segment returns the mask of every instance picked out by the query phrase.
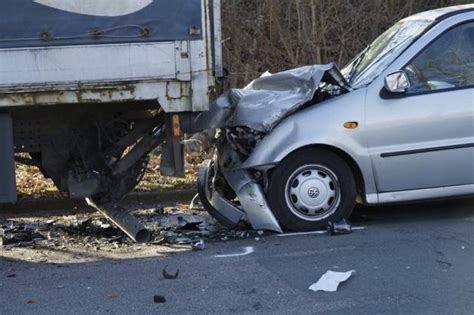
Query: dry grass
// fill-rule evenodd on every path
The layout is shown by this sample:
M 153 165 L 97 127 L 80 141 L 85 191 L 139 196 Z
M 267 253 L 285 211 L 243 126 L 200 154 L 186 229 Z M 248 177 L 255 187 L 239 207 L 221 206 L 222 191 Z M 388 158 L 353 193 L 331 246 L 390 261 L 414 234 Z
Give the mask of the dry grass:
M 189 154 L 186 159 L 186 174 L 185 178 L 176 178 L 160 176 L 160 156 L 152 154 L 144 177 L 140 184 L 136 187 L 135 191 L 146 192 L 162 190 L 168 190 L 184 188 L 194 188 L 198 169 L 205 156 L 191 157 Z M 29 196 L 35 198 L 47 196 L 50 197 L 61 197 L 63 196 L 57 189 L 52 181 L 44 177 L 38 168 L 20 164 L 16 164 L 16 175 L 18 194 L 21 196 Z
M 60 195 L 53 183 L 50 179 L 46 179 L 39 170 L 38 168 L 30 166 L 23 165 L 16 163 L 16 178 L 18 194 L 31 196 L 35 198 L 46 195 Z
M 177 178 L 161 176 L 160 173 L 160 155 L 152 155 L 152 156 L 148 165 L 146 173 L 143 179 L 136 189 L 138 191 L 171 190 L 169 189 L 187 188 L 194 187 L 196 182 L 197 173 L 200 165 L 204 158 L 187 156 L 186 161 L 186 173 L 185 178 Z
M 230 78 L 225 87 L 243 86 L 260 74 L 268 70 L 273 72 L 303 65 L 335 62 L 341 67 L 348 63 L 352 58 L 386 29 L 402 18 L 426 10 L 460 4 L 472 3 L 472 0 L 290 0 L 223 0 L 223 4 L 224 62 L 230 73 Z

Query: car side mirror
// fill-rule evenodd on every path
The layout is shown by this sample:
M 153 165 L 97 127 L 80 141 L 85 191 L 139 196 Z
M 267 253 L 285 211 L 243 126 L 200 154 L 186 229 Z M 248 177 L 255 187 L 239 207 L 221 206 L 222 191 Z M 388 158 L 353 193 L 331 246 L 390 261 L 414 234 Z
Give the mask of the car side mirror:
M 410 85 L 407 74 L 402 70 L 401 70 L 394 73 L 390 74 L 385 77 L 385 88 L 388 92 L 396 94 L 401 94 L 406 93 Z

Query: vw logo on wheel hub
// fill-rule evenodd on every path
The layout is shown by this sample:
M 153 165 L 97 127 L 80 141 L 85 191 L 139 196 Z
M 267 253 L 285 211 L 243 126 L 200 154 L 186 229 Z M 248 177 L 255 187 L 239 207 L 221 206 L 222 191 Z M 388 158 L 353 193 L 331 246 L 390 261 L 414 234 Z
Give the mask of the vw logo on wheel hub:
M 316 187 L 310 187 L 308 190 L 308 194 L 310 198 L 315 199 L 319 197 L 320 193 L 319 189 Z

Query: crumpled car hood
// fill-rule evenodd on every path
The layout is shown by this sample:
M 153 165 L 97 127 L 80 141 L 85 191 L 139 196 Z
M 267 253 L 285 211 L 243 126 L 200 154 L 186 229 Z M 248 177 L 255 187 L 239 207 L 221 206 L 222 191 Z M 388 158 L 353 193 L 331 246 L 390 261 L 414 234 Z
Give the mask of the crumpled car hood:
M 318 65 L 306 66 L 273 74 L 265 73 L 259 78 L 255 80 L 243 89 L 232 89 L 220 96 L 217 100 L 210 104 L 210 110 L 199 115 L 196 120 L 196 125 L 199 130 L 217 128 L 247 127 L 267 134 L 284 118 L 293 113 L 312 100 L 321 83 L 326 82 L 336 85 L 347 91 L 351 90 L 349 85 L 335 64 L 326 65 Z

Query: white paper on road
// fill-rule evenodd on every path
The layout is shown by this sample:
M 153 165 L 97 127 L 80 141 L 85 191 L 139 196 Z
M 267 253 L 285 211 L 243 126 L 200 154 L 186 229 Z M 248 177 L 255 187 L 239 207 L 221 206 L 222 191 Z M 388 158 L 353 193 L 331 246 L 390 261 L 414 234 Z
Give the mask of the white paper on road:
M 320 278 L 318 282 L 310 286 L 309 290 L 315 291 L 336 292 L 340 283 L 347 281 L 356 270 L 352 270 L 347 272 L 336 272 L 329 270 Z

